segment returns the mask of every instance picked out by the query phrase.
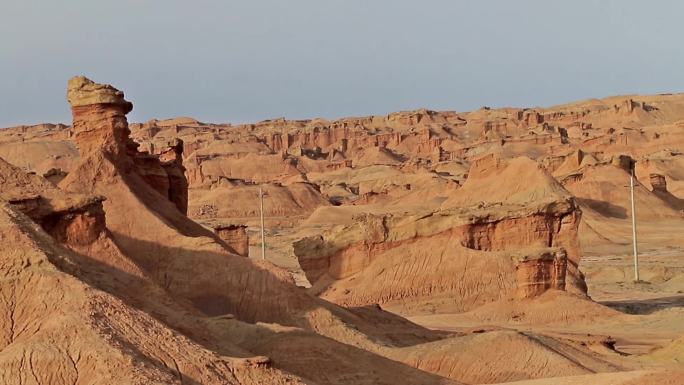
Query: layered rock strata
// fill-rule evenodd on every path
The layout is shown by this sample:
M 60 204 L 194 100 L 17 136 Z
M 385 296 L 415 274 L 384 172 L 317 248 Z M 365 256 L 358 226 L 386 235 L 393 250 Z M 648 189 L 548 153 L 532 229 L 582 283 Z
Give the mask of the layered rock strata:
M 374 303 L 420 302 L 442 297 L 456 310 L 467 310 L 487 302 L 511 295 L 526 298 L 535 297 L 549 289 L 566 289 L 566 273 L 568 278 L 568 290 L 579 294 L 587 292 L 583 277 L 577 267 L 580 257 L 577 235 L 581 212 L 571 195 L 534 162 L 526 158 L 509 162 L 489 157 L 476 162 L 471 169 L 468 182 L 442 205 L 442 209 L 407 215 L 378 215 L 366 214 L 355 217 L 350 225 L 332 230 L 322 236 L 308 237 L 294 243 L 294 251 L 315 292 L 325 298 L 342 304 L 356 306 Z M 521 258 L 519 250 L 532 250 Z M 552 252 L 548 251 L 549 247 L 557 248 Z
M 649 180 L 652 187 L 652 191 L 655 192 L 667 193 L 667 182 L 665 176 L 664 176 L 660 174 L 651 173 L 649 176 Z
M 159 156 L 162 167 L 167 174 L 169 183 L 168 196 L 169 200 L 174 203 L 182 213 L 187 214 L 188 206 L 188 181 L 185 174 L 186 170 L 183 164 L 183 141 L 177 138 L 173 138 Z
M 557 290 L 565 290 L 565 281 L 567 269 L 567 256 L 564 249 L 557 249 L 540 252 L 522 254 L 514 258 L 516 274 L 516 296 L 521 299 L 536 298 L 548 290 L 552 289 Z
M 246 257 L 249 257 L 249 237 L 246 230 L 247 226 L 243 225 L 216 225 L 214 228 L 215 233 L 234 250 L 236 254 Z
M 188 184 L 182 162 L 183 144 L 182 140 L 175 140 L 168 144 L 167 148 L 161 156 L 138 151 L 139 145 L 131 139 L 126 115 L 133 109 L 132 103 L 126 101 L 122 92 L 111 86 L 95 83 L 82 76 L 71 78 L 68 83 L 67 98 L 72 108 L 74 138 L 83 159 L 94 152 L 102 151 L 108 158 L 124 170 L 135 168 L 137 173 L 154 189 L 172 202 L 182 213 L 186 214 L 188 203 L 187 188 Z

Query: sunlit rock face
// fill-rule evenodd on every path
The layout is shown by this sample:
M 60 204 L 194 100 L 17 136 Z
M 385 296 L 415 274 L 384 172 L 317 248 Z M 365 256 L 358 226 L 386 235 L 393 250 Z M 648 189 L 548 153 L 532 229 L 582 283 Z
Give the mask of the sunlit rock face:
M 109 85 L 96 83 L 82 76 L 77 76 L 68 81 L 67 98 L 71 106 L 73 119 L 73 137 L 83 158 L 99 150 L 111 161 L 124 170 L 133 169 L 155 190 L 172 201 L 183 214 L 187 214 L 188 200 L 188 184 L 182 162 L 183 144 L 182 140 L 171 140 L 158 156 L 138 150 L 139 145 L 130 138 L 130 132 L 126 116 L 133 108 L 132 103 L 125 100 L 124 93 Z

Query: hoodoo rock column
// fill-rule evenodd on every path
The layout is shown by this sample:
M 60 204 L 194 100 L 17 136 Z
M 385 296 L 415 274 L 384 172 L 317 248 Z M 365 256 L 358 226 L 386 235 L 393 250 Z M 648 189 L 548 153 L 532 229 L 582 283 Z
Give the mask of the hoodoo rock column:
M 109 85 L 97 84 L 82 76 L 78 76 L 69 80 L 68 85 L 67 97 L 72 110 L 74 138 L 82 156 L 89 154 L 99 149 L 108 155 L 114 160 L 125 160 L 130 133 L 126 116 L 132 109 L 132 103 L 125 100 L 122 92 Z
M 168 144 L 168 148 L 163 151 L 159 156 L 161 165 L 168 176 L 169 187 L 168 194 L 169 199 L 175 204 L 182 213 L 187 215 L 188 203 L 188 181 L 185 175 L 186 168 L 183 165 L 183 140 L 175 138 Z
M 138 151 L 139 145 L 130 138 L 130 132 L 126 116 L 133 108 L 133 104 L 124 99 L 124 93 L 109 85 L 96 83 L 82 76 L 77 76 L 68 81 L 67 97 L 72 109 L 74 139 L 83 158 L 98 151 L 102 153 L 124 173 L 134 170 L 151 187 L 173 203 L 183 214 L 187 214 L 188 198 L 188 183 L 182 162 L 183 144 L 182 140 L 176 140 L 171 143 L 166 151 L 159 155 L 155 155 Z

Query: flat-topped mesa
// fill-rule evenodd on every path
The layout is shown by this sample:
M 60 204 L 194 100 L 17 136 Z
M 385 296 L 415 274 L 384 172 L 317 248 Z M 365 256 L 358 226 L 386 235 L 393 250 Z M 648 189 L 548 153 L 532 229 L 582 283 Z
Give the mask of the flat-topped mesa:
M 110 85 L 96 83 L 83 76 L 75 76 L 68 81 L 67 99 L 71 106 L 72 110 L 74 138 L 82 156 L 89 154 L 99 149 L 114 159 L 125 159 L 125 155 L 130 133 L 127 120 L 125 115 L 132 110 L 132 103 L 125 100 L 122 92 Z

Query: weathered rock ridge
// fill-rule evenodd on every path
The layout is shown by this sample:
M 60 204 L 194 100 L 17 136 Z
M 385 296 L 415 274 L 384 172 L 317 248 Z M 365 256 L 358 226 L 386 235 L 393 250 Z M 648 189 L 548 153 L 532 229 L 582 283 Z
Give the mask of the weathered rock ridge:
M 581 294 L 587 292 L 583 278 L 577 267 L 580 256 L 577 234 L 581 212 L 571 195 L 532 160 L 521 158 L 509 162 L 487 156 L 474 164 L 464 185 L 442 204 L 442 209 L 407 215 L 364 215 L 355 217 L 351 225 L 295 242 L 294 251 L 315 292 L 324 298 L 349 306 L 358 306 L 376 303 L 401 304 L 405 306 L 415 306 L 429 297 L 431 302 L 442 300 L 445 306 L 462 311 L 517 293 L 520 298 L 532 298 L 549 289 L 566 290 L 566 274 L 569 290 Z

